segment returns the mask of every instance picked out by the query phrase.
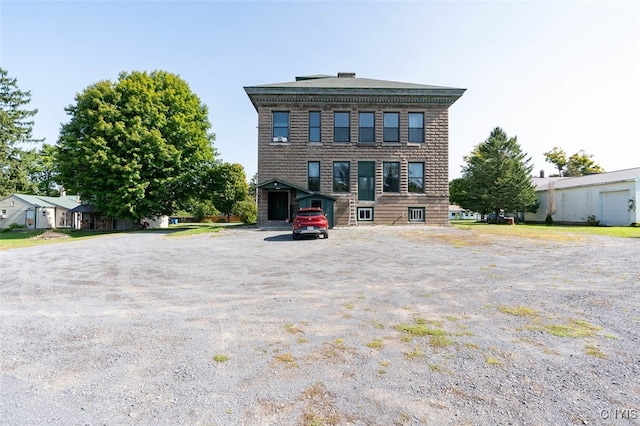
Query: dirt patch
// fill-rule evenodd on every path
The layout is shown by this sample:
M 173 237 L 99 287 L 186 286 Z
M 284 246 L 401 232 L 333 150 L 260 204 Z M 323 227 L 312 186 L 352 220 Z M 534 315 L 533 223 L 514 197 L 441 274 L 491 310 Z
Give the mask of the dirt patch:
M 48 230 L 38 235 L 34 236 L 29 239 L 34 240 L 50 240 L 65 239 L 70 238 L 70 236 L 66 234 L 63 233 L 50 230 Z

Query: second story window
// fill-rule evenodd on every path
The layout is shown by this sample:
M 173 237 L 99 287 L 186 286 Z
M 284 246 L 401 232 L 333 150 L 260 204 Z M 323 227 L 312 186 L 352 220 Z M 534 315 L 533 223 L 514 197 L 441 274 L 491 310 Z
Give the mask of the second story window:
M 320 162 L 316 161 L 309 161 L 308 164 L 308 189 L 311 191 L 320 191 Z
M 383 116 L 383 142 L 399 142 L 399 113 L 395 112 L 385 112 Z
M 408 116 L 409 129 L 408 138 L 408 142 L 419 143 L 424 142 L 424 117 L 423 113 L 409 113 Z
M 277 111 L 272 112 L 273 118 L 273 138 L 274 142 L 287 142 L 289 137 L 289 112 Z
M 350 112 L 334 112 L 334 142 L 350 142 Z
M 383 162 L 383 192 L 399 192 L 399 174 L 400 164 L 397 162 Z
M 318 111 L 311 111 L 308 116 L 309 120 L 309 131 L 308 138 L 309 142 L 321 142 L 321 113 Z
M 333 192 L 350 192 L 350 162 L 337 162 L 339 161 L 333 163 Z
M 358 141 L 362 143 L 371 143 L 375 142 L 375 117 L 373 112 L 359 112 L 359 137 Z

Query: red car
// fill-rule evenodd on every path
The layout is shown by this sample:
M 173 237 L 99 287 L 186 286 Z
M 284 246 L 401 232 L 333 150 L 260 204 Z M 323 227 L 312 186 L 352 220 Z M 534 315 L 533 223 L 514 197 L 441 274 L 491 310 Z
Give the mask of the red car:
M 293 239 L 298 239 L 304 235 L 309 235 L 318 237 L 322 234 L 324 238 L 328 238 L 328 233 L 329 223 L 327 218 L 322 209 L 317 207 L 311 207 L 309 208 L 300 208 L 295 216 L 293 220 Z

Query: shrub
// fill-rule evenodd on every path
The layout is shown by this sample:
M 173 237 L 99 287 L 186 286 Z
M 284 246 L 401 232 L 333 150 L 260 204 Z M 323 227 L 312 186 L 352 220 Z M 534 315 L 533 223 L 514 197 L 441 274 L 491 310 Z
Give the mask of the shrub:
M 26 229 L 27 227 L 26 225 L 15 223 L 11 223 L 7 228 L 0 230 L 0 232 L 8 232 L 12 231 L 16 229 Z
M 252 224 L 256 222 L 257 218 L 257 210 L 256 206 L 254 202 L 245 200 L 236 203 L 232 209 L 232 213 L 236 216 L 238 216 L 243 223 L 248 224 Z

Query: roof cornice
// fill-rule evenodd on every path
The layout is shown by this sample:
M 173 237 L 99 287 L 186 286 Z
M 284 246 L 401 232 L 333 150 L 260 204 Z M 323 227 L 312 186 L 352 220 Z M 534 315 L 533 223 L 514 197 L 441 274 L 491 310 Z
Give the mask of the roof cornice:
M 315 103 L 380 104 L 403 105 L 451 105 L 462 96 L 466 89 L 455 89 L 449 88 L 437 89 L 433 88 L 425 89 L 377 89 L 367 88 L 347 89 L 343 88 L 339 89 L 297 88 L 246 87 L 245 87 L 245 90 L 257 111 L 259 104 L 272 103 Z

